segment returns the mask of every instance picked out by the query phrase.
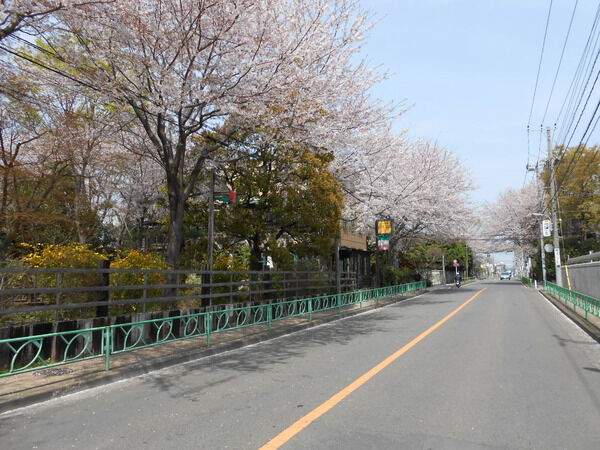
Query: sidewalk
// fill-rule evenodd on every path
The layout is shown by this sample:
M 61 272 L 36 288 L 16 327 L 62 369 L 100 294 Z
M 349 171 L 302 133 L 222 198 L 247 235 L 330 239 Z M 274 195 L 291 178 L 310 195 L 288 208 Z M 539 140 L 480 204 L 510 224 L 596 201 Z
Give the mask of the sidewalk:
M 214 355 L 319 325 L 414 297 L 411 295 L 380 299 L 378 303 L 374 300 L 342 309 L 326 311 L 314 314 L 312 322 L 305 318 L 294 318 L 274 322 L 270 331 L 265 324 L 211 335 L 211 346 L 207 346 L 206 337 L 194 338 L 118 354 L 111 356 L 111 370 L 104 371 L 105 359 L 100 358 L 78 362 L 0 378 L 0 414 L 4 412 L 80 391 L 151 372 L 158 369 Z

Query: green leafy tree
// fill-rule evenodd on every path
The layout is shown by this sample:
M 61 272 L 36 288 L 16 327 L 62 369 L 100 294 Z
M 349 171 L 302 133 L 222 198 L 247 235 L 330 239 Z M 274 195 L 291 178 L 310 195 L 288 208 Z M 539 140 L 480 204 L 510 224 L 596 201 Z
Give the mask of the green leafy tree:
M 572 148 L 567 151 L 557 166 L 556 177 L 559 200 L 562 216 L 571 222 L 574 229 L 578 228 L 585 233 L 593 233 L 597 236 L 600 232 L 600 149 L 597 145 L 590 148 Z
M 233 240 L 247 243 L 250 249 L 250 269 L 255 270 L 261 269 L 268 255 L 280 266 L 290 265 L 294 257 L 320 257 L 327 258 L 331 256 L 333 241 L 339 234 L 339 224 L 342 207 L 342 194 L 338 181 L 328 169 L 334 157 L 329 152 L 277 139 L 271 134 L 262 130 L 238 136 L 235 158 L 222 166 L 218 174 L 237 194 L 237 203 L 218 210 L 216 229 Z
M 455 242 L 453 243 L 443 245 L 443 250 L 445 258 L 445 266 L 446 270 L 454 270 L 453 264 L 453 260 L 458 260 L 460 264 L 459 270 L 465 271 L 468 263 L 469 270 L 473 269 L 473 251 L 465 242 Z
M 556 154 L 561 156 L 555 165 L 558 199 L 563 250 L 566 255 L 576 256 L 600 249 L 600 149 L 597 145 L 593 147 L 575 147 L 566 149 L 558 148 Z M 547 192 L 550 193 L 550 173 L 547 165 L 542 175 Z M 546 208 L 550 212 L 550 204 Z M 551 195 L 547 195 L 548 200 Z

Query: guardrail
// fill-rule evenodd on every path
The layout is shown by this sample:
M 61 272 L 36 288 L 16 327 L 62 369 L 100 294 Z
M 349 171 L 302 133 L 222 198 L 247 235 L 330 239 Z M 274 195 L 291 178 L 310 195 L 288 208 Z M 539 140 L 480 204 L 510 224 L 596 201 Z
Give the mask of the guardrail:
M 588 313 L 600 318 L 600 299 L 595 298 L 557 285 L 547 281 L 544 284 L 544 289 L 549 292 L 555 295 L 567 305 L 567 302 L 573 303 L 572 304 L 573 309 L 575 312 L 577 307 L 581 308 L 585 313 L 585 319 L 588 319 Z
M 0 340 L 0 377 L 52 367 L 95 358 L 105 358 L 105 370 L 109 370 L 112 355 L 187 339 L 205 337 L 207 346 L 211 345 L 212 334 L 265 324 L 270 329 L 273 322 L 296 317 L 305 316 L 311 321 L 314 313 L 360 304 L 365 302 L 422 290 L 426 287 L 426 281 L 407 284 L 308 298 L 212 311 L 144 321 L 110 325 L 105 327 L 84 329 L 75 331 L 50 333 L 33 336 Z

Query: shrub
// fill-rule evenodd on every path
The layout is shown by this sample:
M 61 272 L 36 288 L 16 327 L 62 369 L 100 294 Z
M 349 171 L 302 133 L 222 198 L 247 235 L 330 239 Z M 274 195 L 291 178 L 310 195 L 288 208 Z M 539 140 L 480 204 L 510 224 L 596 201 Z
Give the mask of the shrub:
M 25 267 L 44 269 L 56 268 L 73 269 L 97 269 L 100 262 L 107 259 L 104 255 L 94 250 L 90 246 L 77 243 L 67 244 L 39 244 L 33 245 L 21 244 L 22 247 L 29 248 L 30 252 L 21 259 Z M 97 273 L 62 273 L 58 274 L 37 274 L 23 275 L 22 286 L 34 286 L 40 288 L 52 288 L 56 287 L 69 288 L 98 286 L 100 281 Z M 96 292 L 60 293 L 60 303 L 80 303 L 95 300 Z M 90 308 L 64 311 L 54 317 L 58 319 L 73 319 L 91 317 L 95 315 Z M 31 297 L 30 302 L 41 302 L 47 304 L 52 304 L 58 302 L 58 297 L 53 294 L 44 294 Z
M 399 268 L 392 266 L 386 266 L 383 273 L 384 285 L 388 286 L 409 283 L 414 281 L 413 274 L 413 270 L 407 267 Z
M 121 273 L 112 273 L 110 279 L 111 286 L 132 286 L 155 285 L 165 284 L 167 276 L 163 273 L 145 273 L 141 270 L 167 270 L 171 268 L 160 255 L 148 252 L 135 250 L 119 252 L 117 257 L 111 264 L 110 269 L 126 269 L 133 272 Z M 144 297 L 144 288 L 140 289 L 130 289 L 116 290 L 111 292 L 111 299 L 135 299 Z M 145 298 L 162 297 L 163 289 L 156 288 L 154 289 L 146 289 Z M 163 306 L 159 303 L 146 304 L 145 310 L 161 310 Z M 122 309 L 126 312 L 136 312 L 138 307 L 132 304 Z
M 105 256 L 93 250 L 90 246 L 77 243 L 70 243 L 65 245 L 57 244 L 38 244 L 36 245 L 22 244 L 22 246 L 31 248 L 31 252 L 21 259 L 28 266 L 32 268 L 97 268 L 100 261 L 108 259 Z

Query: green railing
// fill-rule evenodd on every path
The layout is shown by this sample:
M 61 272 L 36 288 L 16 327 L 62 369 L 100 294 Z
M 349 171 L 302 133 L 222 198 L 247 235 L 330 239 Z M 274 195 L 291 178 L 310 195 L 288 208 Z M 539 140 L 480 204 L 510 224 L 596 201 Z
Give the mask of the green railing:
M 546 281 L 544 284 L 544 289 L 549 292 L 555 295 L 567 305 L 567 302 L 571 303 L 575 312 L 577 307 L 581 308 L 585 313 L 585 318 L 588 319 L 588 313 L 600 318 L 600 299 L 599 299 L 579 293 Z
M 426 285 L 425 281 L 352 292 L 226 309 L 143 321 L 118 324 L 102 327 L 0 340 L 0 377 L 96 358 L 105 358 L 105 370 L 110 370 L 111 356 L 122 353 L 182 340 L 200 337 L 206 337 L 207 346 L 211 346 L 211 335 L 257 325 L 267 325 L 269 330 L 273 322 L 304 316 L 311 320 L 315 313 L 342 308 L 370 301 L 378 301 L 383 298 L 410 293 L 424 289 Z

